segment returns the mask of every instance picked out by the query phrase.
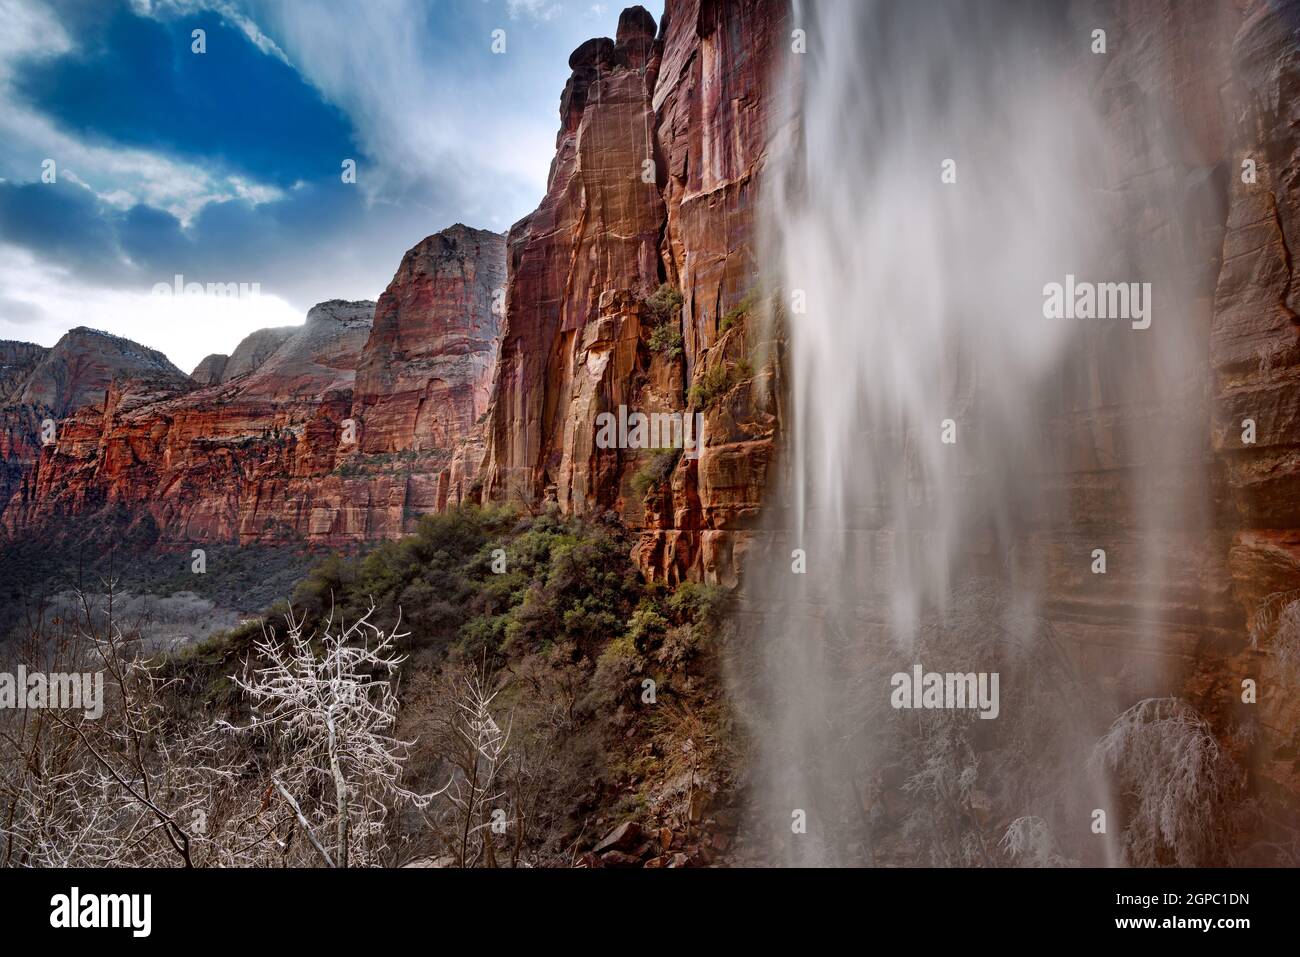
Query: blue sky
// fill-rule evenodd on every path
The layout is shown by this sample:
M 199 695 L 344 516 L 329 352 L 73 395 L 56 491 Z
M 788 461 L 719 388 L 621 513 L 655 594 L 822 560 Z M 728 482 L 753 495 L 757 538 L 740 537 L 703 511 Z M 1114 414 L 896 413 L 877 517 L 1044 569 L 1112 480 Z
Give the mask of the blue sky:
M 51 344 L 70 327 L 90 324 L 160 349 L 187 371 L 206 353 L 229 352 L 243 335 L 263 326 L 298 324 L 311 304 L 329 298 L 378 298 L 408 247 L 454 221 L 501 231 L 535 207 L 545 189 L 570 51 L 590 36 L 613 36 L 622 4 L 598 0 L 329 0 L 318 2 L 239 0 L 0 0 L 0 337 Z M 186 282 L 257 284 L 259 295 L 233 299 L 158 296 L 151 291 L 180 273 Z M 357 182 L 345 184 L 340 176 L 344 159 L 356 160 Z M 505 53 L 492 53 L 492 32 L 505 30 Z M 195 29 L 205 30 L 206 53 L 192 52 Z M 42 181 L 49 159 L 54 163 L 55 182 Z M 658 18 L 663 0 L 642 3 Z

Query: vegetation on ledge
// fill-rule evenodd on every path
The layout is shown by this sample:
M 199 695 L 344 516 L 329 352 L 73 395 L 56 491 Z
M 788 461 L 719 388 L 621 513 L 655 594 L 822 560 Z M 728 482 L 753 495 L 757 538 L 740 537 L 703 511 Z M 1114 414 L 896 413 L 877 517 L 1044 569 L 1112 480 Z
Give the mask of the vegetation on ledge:
M 684 301 L 682 293 L 665 282 L 652 294 L 641 301 L 642 314 L 651 331 L 649 344 L 652 351 L 666 356 L 670 359 L 678 358 L 683 352 L 683 338 L 681 328 L 681 309 Z
M 401 786 L 420 795 L 488 771 L 459 749 L 467 688 L 482 688 L 483 715 L 509 734 L 491 770 L 503 795 L 495 806 L 466 809 L 449 800 L 435 800 L 425 812 L 394 811 L 390 844 L 409 857 L 451 865 L 709 863 L 730 843 L 737 735 L 723 702 L 718 675 L 725 589 L 692 583 L 673 588 L 643 580 L 629 558 L 632 542 L 622 524 L 611 518 L 586 519 L 550 513 L 531 517 L 499 508 L 467 508 L 422 518 L 414 534 L 353 557 L 331 556 L 315 565 L 287 602 L 267 610 L 264 623 L 282 636 L 291 609 L 304 636 L 364 619 L 391 629 L 402 622 L 392 650 L 401 657 L 395 736 L 412 743 Z M 251 622 L 170 658 L 165 667 L 179 694 L 204 713 L 242 714 L 240 687 L 232 680 L 263 639 L 263 622 Z M 618 848 L 596 848 L 611 828 L 628 824 L 646 839 Z M 503 835 L 487 828 L 493 810 L 505 810 L 509 823 Z M 474 818 L 472 837 L 464 836 L 465 813 Z

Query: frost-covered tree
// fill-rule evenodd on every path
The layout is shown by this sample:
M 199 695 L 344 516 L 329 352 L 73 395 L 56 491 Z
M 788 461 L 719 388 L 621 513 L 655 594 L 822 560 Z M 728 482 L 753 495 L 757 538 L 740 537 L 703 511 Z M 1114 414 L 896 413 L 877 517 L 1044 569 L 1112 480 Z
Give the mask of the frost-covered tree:
M 1300 600 L 1291 600 L 1282 606 L 1277 615 L 1276 626 L 1269 648 L 1276 661 L 1283 679 L 1293 684 L 1300 682 Z
M 109 580 L 101 597 L 78 592 L 79 601 L 49 626 L 56 631 L 29 636 L 22 660 L 29 668 L 51 672 L 100 674 L 103 678 L 102 714 L 49 709 L 5 713 L 0 732 L 0 802 L 1 863 L 10 866 L 47 867 L 70 866 L 198 866 L 206 859 L 213 832 L 224 822 L 211 797 L 234 768 L 234 757 L 211 735 L 178 728 L 164 705 L 168 682 L 125 634 L 115 613 L 115 581 Z
M 501 805 L 507 793 L 502 780 L 506 768 L 510 726 L 501 727 L 492 712 L 492 704 L 499 691 L 489 691 L 489 682 L 480 671 L 462 676 L 453 729 L 460 741 L 449 756 L 455 770 L 446 795 L 456 811 L 459 833 L 459 866 L 496 865 L 493 826 L 508 823 L 509 815 Z
M 1057 850 L 1055 840 L 1048 825 L 1042 818 L 1035 816 L 1022 816 L 1012 821 L 1007 828 L 1000 845 L 1004 852 L 1020 867 L 1065 867 L 1076 866 L 1077 862 L 1063 857 Z
M 1236 770 L 1205 720 L 1194 709 L 1178 698 L 1145 698 L 1121 714 L 1097 744 L 1092 757 L 1093 767 L 1107 772 L 1125 807 L 1125 825 L 1120 839 L 1126 862 L 1133 866 L 1201 866 L 1218 861 L 1226 848 L 1225 809 L 1238 783 Z
M 401 786 L 403 766 L 412 743 L 391 736 L 399 705 L 394 685 L 403 657 L 392 654 L 395 641 L 406 636 L 396 629 L 387 633 L 370 622 L 373 606 L 351 625 L 335 625 L 331 613 L 315 636 L 304 634 L 302 620 L 288 615 L 288 635 L 281 641 L 269 630 L 255 646 L 258 664 L 246 663 L 244 675 L 233 678 L 253 708 L 250 723 L 236 730 L 260 735 L 271 750 L 269 781 L 277 800 L 283 801 L 321 861 L 331 867 L 389 864 L 386 824 L 391 806 L 404 803 L 424 808 L 435 795 L 414 793 Z

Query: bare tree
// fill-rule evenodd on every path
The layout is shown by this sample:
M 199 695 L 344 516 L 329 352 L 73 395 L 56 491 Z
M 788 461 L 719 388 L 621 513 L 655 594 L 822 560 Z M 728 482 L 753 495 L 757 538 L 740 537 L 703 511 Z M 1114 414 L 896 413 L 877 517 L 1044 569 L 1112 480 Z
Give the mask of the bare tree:
M 34 641 L 26 650 L 28 661 L 55 672 L 101 672 L 106 678 L 102 715 L 45 708 L 0 731 L 13 756 L 0 780 L 6 804 L 0 831 L 5 837 L 4 864 L 24 866 L 195 866 L 196 822 L 204 820 L 213 781 L 230 770 L 213 738 L 179 732 L 169 721 L 162 699 L 168 683 L 153 665 L 132 650 L 112 611 L 116 580 L 105 580 L 106 608 L 100 611 L 83 591 L 78 593 L 81 614 L 74 624 L 58 619 L 51 627 L 62 628 L 46 646 Z
M 447 792 L 448 799 L 456 811 L 458 826 L 458 860 L 461 867 L 475 866 L 481 861 L 487 866 L 496 866 L 492 827 L 507 823 L 508 815 L 498 805 L 506 795 L 502 782 L 511 727 L 501 729 L 490 708 L 499 691 L 488 691 L 489 680 L 481 670 L 461 676 L 460 691 L 453 720 L 453 734 L 458 740 L 448 756 L 455 770 Z
M 1047 823 L 1040 817 L 1030 815 L 1018 817 L 1009 824 L 999 845 L 1017 866 L 1042 868 L 1076 866 L 1077 862 L 1065 858 L 1057 850 L 1055 840 Z
M 233 679 L 248 698 L 253 714 L 249 724 L 235 730 L 260 735 L 272 752 L 269 785 L 292 812 L 293 818 L 321 861 L 331 868 L 388 863 L 387 820 L 391 805 L 404 802 L 423 808 L 438 794 L 417 794 L 400 786 L 403 766 L 412 744 L 390 735 L 397 716 L 396 676 L 405 657 L 393 655 L 394 642 L 405 635 L 396 629 L 387 634 L 370 622 L 373 605 L 355 623 L 335 628 L 332 611 L 317 635 L 304 635 L 303 620 L 287 615 L 288 634 L 282 642 L 268 629 L 254 647 L 262 665 L 246 663 L 244 674 Z
M 1173 697 L 1143 699 L 1121 714 L 1098 742 L 1090 760 L 1093 768 L 1107 772 L 1126 805 L 1127 821 L 1121 838 L 1126 861 L 1133 866 L 1201 866 L 1218 862 L 1226 851 L 1222 819 L 1240 784 L 1238 771 L 1221 747 L 1208 723 L 1189 704 Z

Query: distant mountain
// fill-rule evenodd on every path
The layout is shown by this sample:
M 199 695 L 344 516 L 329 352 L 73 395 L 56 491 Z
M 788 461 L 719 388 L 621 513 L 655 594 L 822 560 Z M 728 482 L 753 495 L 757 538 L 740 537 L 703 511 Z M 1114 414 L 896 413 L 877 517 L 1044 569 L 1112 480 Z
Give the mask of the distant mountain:
M 41 407 L 59 418 L 84 405 L 103 400 L 105 393 L 114 381 L 136 380 L 145 388 L 185 390 L 193 387 L 188 377 L 161 353 L 128 339 L 86 327 L 77 327 L 66 333 L 53 347 L 46 351 L 5 397 L 5 404 Z M 14 346 L 26 346 L 29 357 L 36 348 L 15 342 Z
M 78 380 L 106 386 L 58 395 L 65 408 L 83 400 L 73 413 L 59 416 L 57 442 L 44 449 L 28 442 L 26 463 L 13 462 L 0 521 L 11 536 L 59 526 L 57 518 L 125 508 L 132 523 L 152 521 L 165 541 L 313 542 L 340 543 L 401 535 L 423 513 L 438 511 L 464 498 L 481 455 L 479 425 L 494 372 L 500 295 L 505 285 L 505 236 L 458 225 L 424 240 L 409 252 L 379 304 L 381 321 L 376 324 L 376 302 L 332 300 L 313 306 L 302 326 L 260 330 L 246 337 L 230 356 L 210 355 L 187 377 L 156 355 L 125 340 L 102 343 L 117 372 L 80 373 Z M 14 349 L 14 362 L 36 363 L 28 378 L 51 361 L 44 358 Z M 19 431 L 34 436 L 38 418 L 28 410 Z M 360 368 L 365 394 L 353 401 Z M 118 356 L 138 357 L 130 369 Z M 60 384 L 70 376 L 44 378 Z

